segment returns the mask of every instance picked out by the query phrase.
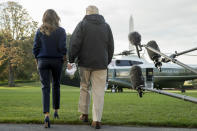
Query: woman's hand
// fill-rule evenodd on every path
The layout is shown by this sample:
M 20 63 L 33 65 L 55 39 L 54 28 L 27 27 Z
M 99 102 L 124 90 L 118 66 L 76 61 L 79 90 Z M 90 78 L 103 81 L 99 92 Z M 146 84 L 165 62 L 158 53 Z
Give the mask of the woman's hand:
M 67 60 L 67 58 L 65 54 L 63 57 L 64 64 Z

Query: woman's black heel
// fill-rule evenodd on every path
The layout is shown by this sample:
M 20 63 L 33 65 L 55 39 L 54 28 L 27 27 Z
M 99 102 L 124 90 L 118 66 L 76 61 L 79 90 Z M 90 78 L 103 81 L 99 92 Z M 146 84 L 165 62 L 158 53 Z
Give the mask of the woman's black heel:
M 50 121 L 48 116 L 46 118 L 45 116 L 44 124 L 45 129 L 46 128 L 50 128 Z
M 59 119 L 58 111 L 57 113 L 55 110 L 54 115 L 55 120 L 56 119 Z

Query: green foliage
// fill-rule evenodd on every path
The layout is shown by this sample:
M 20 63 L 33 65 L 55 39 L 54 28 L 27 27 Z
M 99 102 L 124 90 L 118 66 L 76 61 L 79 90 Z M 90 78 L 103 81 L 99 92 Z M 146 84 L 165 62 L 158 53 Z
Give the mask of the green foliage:
M 0 75 L 0 79 L 4 79 L 7 78 L 9 82 L 10 86 L 14 86 L 14 81 L 15 77 L 19 78 L 30 79 L 33 72 L 35 72 L 35 63 L 33 62 L 32 49 L 33 39 L 35 32 L 37 28 L 37 22 L 33 21 L 26 10 L 22 6 L 15 2 L 7 1 L 9 2 L 1 3 L 0 6 L 0 39 L 1 37 L 0 44 L 0 71 L 1 69 L 4 75 Z M 4 74 L 7 73 L 7 75 Z M 9 77 L 4 77 L 7 76 Z
M 38 72 L 33 72 L 32 75 L 33 76 L 29 79 L 32 81 L 39 81 L 39 76 Z
M 69 46 L 70 42 L 71 34 L 69 33 L 67 33 L 66 42 L 67 54 L 67 60 L 68 58 Z
M 197 87 L 197 79 L 193 80 L 192 79 L 191 83 L 193 86 Z
M 7 63 L 5 61 L 4 63 L 0 65 L 0 81 L 7 80 L 8 80 L 8 74 L 6 68 L 7 70 Z
M 32 78 L 33 77 L 35 77 L 35 74 L 37 74 L 37 69 L 35 59 L 32 53 L 33 43 L 33 39 L 27 39 L 29 40 L 24 40 L 24 41 L 20 43 L 20 47 L 23 51 L 23 55 L 21 57 L 22 61 L 23 61 L 18 67 L 16 70 L 16 77 L 22 79 L 27 80 L 31 80 Z M 34 78 L 32 79 L 35 79 L 36 81 L 36 78 Z

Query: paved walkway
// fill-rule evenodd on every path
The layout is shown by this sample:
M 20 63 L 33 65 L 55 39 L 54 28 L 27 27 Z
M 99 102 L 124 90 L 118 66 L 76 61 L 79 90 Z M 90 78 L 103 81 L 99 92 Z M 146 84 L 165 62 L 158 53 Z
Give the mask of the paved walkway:
M 46 130 L 51 131 L 95 131 L 95 129 L 87 125 L 52 125 L 51 128 L 45 129 L 47 128 L 43 128 L 43 125 L 37 124 L 0 124 L 0 131 L 48 131 Z M 106 125 L 102 126 L 102 129 L 97 130 L 100 131 L 197 131 L 197 128 L 191 128 L 193 129 L 185 128 L 175 128 L 157 127 L 138 127 L 120 126 L 111 126 Z

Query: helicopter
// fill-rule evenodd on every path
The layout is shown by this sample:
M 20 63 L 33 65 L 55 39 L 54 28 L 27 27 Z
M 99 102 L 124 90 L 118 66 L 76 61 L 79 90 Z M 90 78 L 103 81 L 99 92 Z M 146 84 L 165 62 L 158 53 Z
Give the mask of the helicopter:
M 136 38 L 135 38 L 133 42 L 137 42 L 136 44 L 132 45 L 133 44 L 129 44 L 129 50 L 124 51 L 118 54 L 115 54 L 111 62 L 108 66 L 107 81 L 106 88 L 104 89 L 111 89 L 111 92 L 123 92 L 123 88 L 133 88 L 133 85 L 131 81 L 131 68 L 135 66 L 139 66 L 141 68 L 142 74 L 144 78 L 146 86 L 152 89 L 154 88 L 158 89 L 167 88 L 180 88 L 184 89 L 183 85 L 185 81 L 190 80 L 197 79 L 197 73 L 195 73 L 195 71 L 188 70 L 181 65 L 185 64 L 177 65 L 177 63 L 169 63 L 169 62 L 171 58 L 167 59 L 168 61 L 163 64 L 156 59 L 160 57 L 160 55 L 154 54 L 156 57 L 150 59 L 154 60 L 154 64 L 147 61 L 144 57 L 139 57 L 140 55 L 139 51 L 141 51 L 141 46 L 137 45 L 141 40 L 141 36 Z M 133 20 L 132 16 L 130 16 L 129 25 L 129 33 L 133 32 L 134 27 L 133 24 Z M 196 48 L 193 49 L 185 52 L 179 53 L 179 55 L 192 51 L 196 50 Z M 137 51 L 137 55 L 132 52 L 136 49 L 134 49 L 134 46 L 135 45 Z M 197 65 L 189 65 L 196 70 L 197 69 Z M 177 53 L 172 55 L 172 57 L 178 56 Z M 155 46 L 157 50 L 157 45 L 155 42 L 156 45 L 152 45 Z M 134 32 L 134 37 L 136 34 L 136 32 Z M 161 71 L 161 67 L 162 65 L 162 70 Z M 176 59 L 172 59 L 173 61 Z M 147 52 L 150 53 L 150 51 Z
M 147 81 L 151 81 L 149 80 L 154 74 L 154 78 L 152 83 L 149 88 L 163 89 L 161 88 L 182 88 L 185 81 L 190 80 L 197 79 L 197 75 L 194 73 L 178 65 L 171 63 L 167 63 L 162 65 L 162 70 L 161 72 L 157 69 L 153 63 L 150 63 L 143 58 L 140 58 L 136 55 L 131 54 L 133 53 L 129 53 L 132 51 L 125 51 L 123 52 L 118 54 L 113 58 L 111 62 L 108 66 L 108 70 L 107 81 L 106 89 L 111 89 L 111 92 L 123 92 L 123 88 L 132 88 L 131 75 L 130 71 L 133 66 L 140 66 L 142 70 L 142 75 L 145 77 L 143 78 Z M 192 65 L 192 67 L 197 69 L 197 65 Z

